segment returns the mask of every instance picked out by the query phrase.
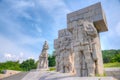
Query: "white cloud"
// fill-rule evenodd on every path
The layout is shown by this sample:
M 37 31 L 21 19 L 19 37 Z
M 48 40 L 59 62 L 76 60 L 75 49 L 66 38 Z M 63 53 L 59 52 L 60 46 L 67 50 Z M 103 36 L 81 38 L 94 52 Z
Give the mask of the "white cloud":
M 12 58 L 12 55 L 9 53 L 5 53 L 4 57 L 7 58 Z
M 23 57 L 24 55 L 24 53 L 22 52 L 20 52 L 20 57 Z
M 31 58 L 31 54 L 30 56 L 26 56 L 25 54 L 21 53 L 17 54 L 9 53 L 4 53 L 3 59 L 6 59 L 4 60 L 0 60 L 0 62 L 3 61 L 7 61 L 5 60 L 9 61 L 11 60 L 14 61 L 20 60 L 18 61 L 22 62 L 24 60 L 32 58 L 33 59 L 35 59 L 35 57 L 33 55 Z
M 4 56 L 3 56 L 5 60 L 10 61 L 10 60 L 15 61 L 19 60 L 19 57 L 18 59 L 19 55 L 17 55 L 9 53 L 4 53 Z
M 29 57 L 27 58 L 29 59 L 36 59 L 32 56 L 31 56 Z
M 27 59 L 32 56 L 34 57 L 32 58 L 38 58 L 36 56 L 38 55 L 34 55 L 36 51 L 35 52 L 29 49 L 28 49 L 24 47 L 26 46 L 21 44 L 26 42 L 22 42 L 18 43 L 17 41 L 12 41 L 9 39 L 1 35 L 0 36 L 0 44 L 1 42 L 0 49 L 0 58 L 1 56 L 0 62 L 8 60 L 14 60 L 14 61 L 18 60 L 22 61 Z M 31 42 L 33 41 L 34 43 L 34 40 L 32 40 L 30 41 L 29 42 L 29 43 L 28 42 L 25 44 L 29 44 L 33 43 Z

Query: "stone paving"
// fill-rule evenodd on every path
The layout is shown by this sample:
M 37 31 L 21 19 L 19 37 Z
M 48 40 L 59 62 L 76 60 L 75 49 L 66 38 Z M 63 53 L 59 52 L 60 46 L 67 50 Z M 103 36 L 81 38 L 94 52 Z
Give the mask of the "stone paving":
M 111 76 L 119 80 L 120 80 L 120 68 L 105 68 L 106 76 Z
M 116 79 L 112 78 L 115 76 L 111 77 L 109 76 L 113 76 L 111 75 L 107 75 L 109 73 L 110 74 L 109 70 L 110 71 L 112 70 L 110 69 L 105 69 L 106 72 L 107 70 L 107 74 L 106 74 L 108 77 L 76 77 L 72 74 L 68 73 L 61 73 L 53 71 L 39 70 L 33 70 L 29 72 L 22 72 L 12 76 L 2 79 L 3 80 L 120 80 L 120 79 Z M 115 69 L 116 71 L 116 68 L 112 68 Z
M 28 73 L 30 72 L 20 72 L 20 73 L 7 77 L 6 77 L 2 79 L 0 79 L 1 80 L 20 80 Z M 29 79 L 28 78 L 28 80 L 29 80 Z
M 72 74 L 68 73 L 61 73 L 53 71 L 47 71 L 39 70 L 35 70 L 37 71 L 32 71 L 27 74 L 22 80 L 116 80 L 112 77 L 76 77 Z

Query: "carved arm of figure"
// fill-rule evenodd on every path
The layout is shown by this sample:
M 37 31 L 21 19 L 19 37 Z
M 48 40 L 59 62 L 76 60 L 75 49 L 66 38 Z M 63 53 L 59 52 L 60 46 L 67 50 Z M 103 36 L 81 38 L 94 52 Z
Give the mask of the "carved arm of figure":
M 97 59 L 98 59 L 95 46 L 96 44 L 95 39 L 97 36 L 97 31 L 93 24 L 91 24 L 93 23 L 89 24 L 85 27 L 85 31 L 87 35 L 86 35 L 88 39 L 89 44 L 91 53 L 92 53 L 92 57 L 95 62 Z
M 94 61 L 97 61 L 98 57 L 95 49 L 95 43 L 93 46 L 93 50 L 92 55 L 94 56 L 92 56 Z

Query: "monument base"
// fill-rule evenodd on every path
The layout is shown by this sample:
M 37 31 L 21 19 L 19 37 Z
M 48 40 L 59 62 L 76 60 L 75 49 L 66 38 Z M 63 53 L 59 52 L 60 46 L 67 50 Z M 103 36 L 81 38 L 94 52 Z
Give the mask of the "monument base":
M 36 71 L 48 71 L 50 69 L 48 68 L 46 69 L 36 69 Z
M 114 79 L 113 77 L 76 77 L 72 74 L 68 73 L 63 73 L 52 71 L 47 71 L 41 70 L 39 71 L 31 71 L 21 80 L 116 80 L 118 79 Z
M 111 76 L 119 80 L 120 80 L 120 68 L 105 68 L 106 77 L 107 76 Z

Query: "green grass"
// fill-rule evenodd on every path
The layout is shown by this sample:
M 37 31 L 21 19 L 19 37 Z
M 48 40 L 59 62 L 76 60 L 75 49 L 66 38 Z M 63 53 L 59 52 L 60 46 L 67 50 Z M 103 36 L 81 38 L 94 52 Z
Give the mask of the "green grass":
M 106 75 L 106 73 L 105 73 L 102 75 L 97 74 L 94 76 L 99 77 L 105 77 Z
M 55 71 L 57 69 L 55 67 L 51 67 L 50 66 L 49 71 Z
M 104 66 L 106 68 L 116 67 L 120 67 L 120 62 L 115 62 L 113 63 L 105 63 Z

